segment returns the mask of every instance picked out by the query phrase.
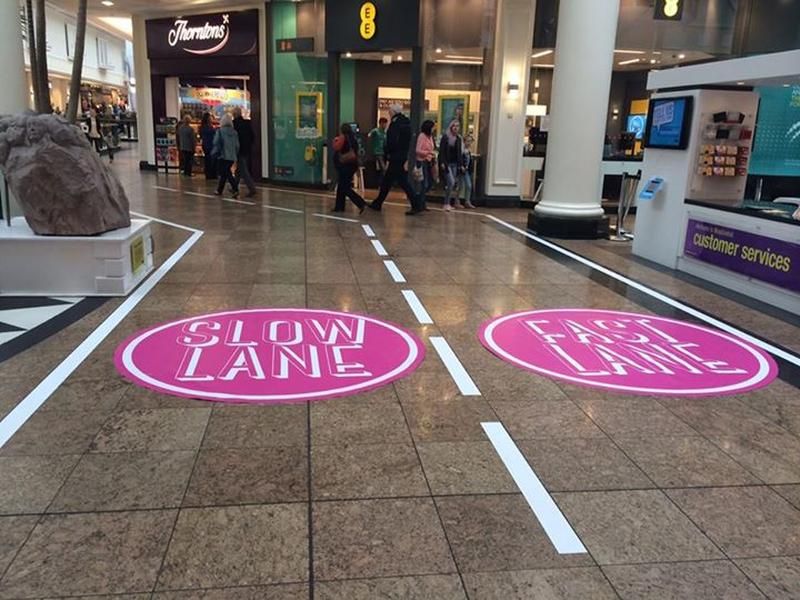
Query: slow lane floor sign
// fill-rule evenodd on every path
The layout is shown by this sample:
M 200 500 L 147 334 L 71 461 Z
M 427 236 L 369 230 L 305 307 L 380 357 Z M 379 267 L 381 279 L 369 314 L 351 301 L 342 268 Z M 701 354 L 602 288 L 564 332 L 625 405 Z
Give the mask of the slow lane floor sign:
M 524 311 L 485 322 L 478 334 L 483 345 L 500 358 L 519 367 L 572 383 L 625 393 L 679 396 L 704 396 L 740 393 L 768 385 L 778 375 L 778 367 L 770 355 L 746 342 L 727 334 L 690 323 L 648 315 L 605 310 L 570 309 Z
M 325 310 L 299 309 L 250 309 L 210 314 L 162 324 L 136 334 L 124 342 L 116 351 L 115 362 L 120 373 L 137 384 L 167 394 L 213 401 L 262 404 L 312 401 L 351 395 L 385 385 L 414 371 L 424 359 L 425 347 L 419 339 L 396 325 L 366 316 Z

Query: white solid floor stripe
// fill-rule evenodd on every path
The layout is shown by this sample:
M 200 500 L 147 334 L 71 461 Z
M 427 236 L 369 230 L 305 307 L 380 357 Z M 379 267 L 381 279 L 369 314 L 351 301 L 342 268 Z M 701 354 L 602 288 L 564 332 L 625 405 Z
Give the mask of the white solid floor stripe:
M 386 268 L 392 277 L 395 283 L 406 283 L 406 280 L 402 273 L 397 266 L 394 261 L 390 260 L 384 260 L 384 264 Z
M 226 202 L 238 204 L 251 206 L 255 206 L 257 204 L 255 202 L 245 201 L 231 198 L 227 198 L 222 196 L 213 195 L 190 191 L 179 191 L 183 194 L 207 198 L 217 200 L 217 199 Z
M 361 223 L 358 220 L 349 218 L 341 217 L 319 213 L 313 213 L 313 216 L 319 217 L 321 218 L 352 223 Z
M 365 224 L 361 226 L 367 236 L 370 237 L 376 237 L 376 235 L 374 231 L 371 227 L 372 226 L 368 225 Z
M 175 223 L 174 222 L 147 215 L 133 211 L 130 211 L 130 215 L 151 220 L 171 227 L 178 228 L 192 233 L 199 232 L 203 233 L 201 230 L 188 226 Z
M 455 383 L 463 396 L 482 396 L 480 391 L 449 344 L 443 337 L 433 336 L 430 340 Z
M 269 187 L 257 186 L 260 190 L 268 192 L 281 192 L 291 194 L 309 196 L 314 197 L 327 198 L 331 198 L 335 197 L 335 193 L 329 193 L 309 192 L 300 190 L 283 188 Z
M 304 210 L 293 209 L 282 207 L 266 204 L 262 204 L 262 209 L 281 211 L 296 214 L 304 214 Z
M 379 256 L 388 256 L 388 253 L 382 244 L 379 240 L 372 240 L 372 244 Z
M 434 322 L 414 291 L 412 290 L 402 290 L 402 294 L 416 317 L 420 324 L 426 325 L 433 324 Z
M 561 247 L 547 240 L 515 226 L 492 215 L 487 215 L 489 219 L 538 243 L 627 285 L 702 321 L 719 329 L 757 346 L 770 353 L 797 366 L 800 366 L 800 357 L 799 357 L 723 322 L 704 312 L 686 305 L 667 296 L 651 288 L 599 264 L 576 253 Z
M 559 554 L 585 554 L 587 550 L 520 451 L 500 422 L 484 422 L 482 426 L 486 434 L 544 530 Z
M 122 321 L 145 297 L 174 266 L 195 244 L 203 235 L 202 231 L 184 226 L 176 226 L 182 229 L 192 231 L 191 236 L 149 277 L 116 309 L 73 351 L 12 410 L 0 423 L 0 448 L 2 448 L 25 423 Z M 170 224 L 159 219 L 152 218 L 154 221 Z M 151 218 L 137 213 L 131 213 L 147 218 Z

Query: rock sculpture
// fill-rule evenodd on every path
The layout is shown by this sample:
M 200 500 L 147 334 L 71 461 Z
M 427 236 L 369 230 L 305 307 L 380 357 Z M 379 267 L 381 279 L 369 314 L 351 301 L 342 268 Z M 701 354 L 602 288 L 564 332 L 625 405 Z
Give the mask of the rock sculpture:
M 121 184 L 93 150 L 82 131 L 62 118 L 54 115 L 25 114 L 0 117 L 0 166 L 14 195 L 18 199 L 27 223 L 35 233 L 40 235 L 83 236 L 94 235 L 130 226 L 129 203 Z

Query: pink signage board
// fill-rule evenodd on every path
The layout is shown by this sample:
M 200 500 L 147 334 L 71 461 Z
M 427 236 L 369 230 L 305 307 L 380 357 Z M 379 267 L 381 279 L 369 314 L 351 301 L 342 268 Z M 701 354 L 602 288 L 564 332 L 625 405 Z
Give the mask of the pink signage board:
M 479 333 L 482 344 L 498 357 L 521 368 L 576 384 L 633 394 L 683 396 L 705 396 L 741 393 L 768 385 L 778 375 L 778 367 L 770 355 L 746 341 L 725 333 L 691 323 L 649 315 L 603 310 L 575 309 L 552 309 L 521 312 L 500 317 L 484 323 Z
M 136 384 L 167 394 L 212 401 L 261 404 L 313 401 L 351 395 L 382 386 L 412 373 L 424 359 L 425 347 L 418 338 L 396 325 L 366 316 L 326 310 L 269 308 L 238 310 L 193 317 L 158 325 L 135 334 L 118 347 L 114 357 L 118 371 Z

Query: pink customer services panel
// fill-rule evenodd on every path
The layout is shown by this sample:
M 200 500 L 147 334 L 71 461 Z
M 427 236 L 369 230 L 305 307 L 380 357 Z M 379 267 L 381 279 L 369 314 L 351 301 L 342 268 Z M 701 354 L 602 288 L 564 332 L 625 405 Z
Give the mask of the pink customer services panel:
M 705 396 L 741 393 L 768 385 L 778 375 L 778 368 L 772 357 L 761 349 L 731 335 L 691 323 L 649 315 L 605 310 L 571 309 L 553 309 L 522 312 L 500 317 L 484 323 L 479 334 L 482 344 L 501 359 L 522 368 L 572 383 L 626 393 L 678 396 Z
M 425 347 L 417 337 L 396 325 L 367 316 L 326 310 L 269 308 L 229 311 L 188 318 L 159 325 L 136 334 L 121 344 L 114 355 L 118 371 L 136 384 L 167 394 L 212 401 L 262 404 L 312 401 L 351 395 L 382 386 L 412 373 L 424 359 Z

